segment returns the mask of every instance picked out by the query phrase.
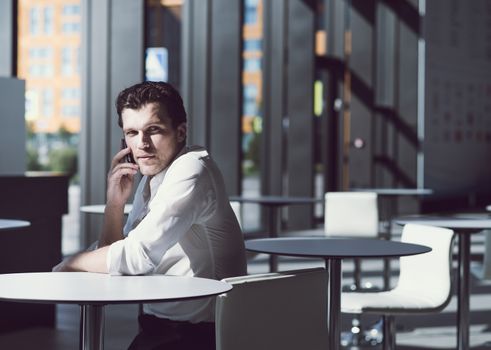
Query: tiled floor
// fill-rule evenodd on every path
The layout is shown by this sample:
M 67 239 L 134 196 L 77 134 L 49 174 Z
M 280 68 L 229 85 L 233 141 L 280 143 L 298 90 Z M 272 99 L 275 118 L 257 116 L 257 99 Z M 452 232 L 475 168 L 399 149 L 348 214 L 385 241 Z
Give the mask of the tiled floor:
M 78 349 L 79 343 L 79 321 L 80 313 L 79 306 L 75 305 L 59 305 L 57 308 L 57 325 L 56 329 L 46 328 L 36 328 L 20 331 L 0 334 L 0 349 L 11 350 L 29 350 L 33 349 L 46 350 L 65 350 Z M 105 350 L 117 350 L 126 349 L 137 332 L 137 327 L 136 318 L 138 310 L 136 305 L 110 305 L 105 308 Z
M 408 350 L 417 349 L 455 349 L 456 339 L 456 301 L 455 296 L 446 309 L 440 314 L 420 316 L 407 316 L 397 318 L 397 339 L 398 349 Z M 57 309 L 57 325 L 55 329 L 37 328 L 8 333 L 0 332 L 0 349 L 28 350 L 33 349 L 54 350 L 77 349 L 79 341 L 79 322 L 80 314 L 79 307 L 74 305 L 59 305 Z M 473 277 L 471 287 L 471 321 L 470 338 L 472 350 L 491 349 L 491 282 L 483 282 Z M 137 332 L 137 325 L 136 321 L 137 305 L 112 305 L 105 308 L 105 350 L 125 350 Z M 78 240 L 79 204 L 78 200 L 79 189 L 70 187 L 70 214 L 63 218 L 64 228 L 71 228 L 64 231 L 63 252 L 67 254 L 78 250 Z M 324 266 L 323 261 L 279 257 L 280 270 L 289 270 L 301 268 Z M 367 281 L 375 285 L 381 285 L 381 262 L 364 260 L 362 269 Z M 248 270 L 249 274 L 268 272 L 267 255 L 258 255 L 250 260 Z M 361 320 L 362 329 L 367 331 L 378 321 L 377 317 L 364 316 Z M 343 262 L 344 284 L 350 283 L 352 267 L 349 262 Z M 341 329 L 346 332 L 350 329 L 352 316 L 343 314 Z M 475 234 L 472 252 L 479 252 L 482 247 L 482 238 Z M 381 347 L 368 345 L 356 346 L 351 344 L 348 348 L 353 350 L 360 349 L 378 349 Z M 248 210 L 248 213 L 258 214 Z
M 456 340 L 455 319 L 456 300 L 454 298 L 446 309 L 441 314 L 422 316 L 406 316 L 397 318 L 398 330 L 397 337 L 398 349 L 408 350 L 415 349 L 455 349 Z M 59 350 L 64 349 L 77 349 L 79 338 L 79 307 L 72 305 L 59 305 L 57 311 L 57 325 L 56 329 L 37 328 L 9 333 L 0 333 L 0 349 L 28 350 L 33 349 Z M 491 282 L 483 283 L 473 278 L 471 289 L 472 293 L 471 304 L 471 329 L 470 336 L 472 350 L 491 349 Z M 126 349 L 138 330 L 136 321 L 137 305 L 111 305 L 106 307 L 105 318 L 105 350 L 112 350 Z M 318 266 L 323 266 L 323 262 L 310 260 L 286 258 L 280 258 L 280 270 L 286 270 Z M 368 281 L 376 285 L 380 282 L 379 271 L 381 264 L 375 262 L 362 265 Z M 263 255 L 258 255 L 249 263 L 249 273 L 258 273 L 267 272 L 267 257 Z M 379 320 L 374 316 L 361 318 L 362 326 L 368 329 Z M 342 329 L 346 331 L 350 328 L 351 320 L 350 315 L 343 315 Z M 353 349 L 379 349 L 380 346 L 352 346 L 346 348 Z M 343 265 L 345 271 L 350 271 L 351 267 L 348 262 Z M 345 283 L 349 283 L 351 276 L 345 275 Z

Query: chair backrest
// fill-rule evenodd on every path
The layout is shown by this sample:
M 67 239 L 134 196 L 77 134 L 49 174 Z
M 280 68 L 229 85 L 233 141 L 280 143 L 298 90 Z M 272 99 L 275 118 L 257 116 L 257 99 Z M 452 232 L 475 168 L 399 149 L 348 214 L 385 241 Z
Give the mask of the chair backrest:
M 367 237 L 376 238 L 379 234 L 379 219 L 377 199 L 377 194 L 372 192 L 327 192 L 325 195 L 325 223 L 324 228 L 326 236 L 338 236 Z
M 453 230 L 437 227 L 414 224 L 408 224 L 404 226 L 401 241 L 409 243 L 419 244 L 427 246 L 431 248 L 431 252 L 414 256 L 402 257 L 400 260 L 400 271 L 399 280 L 394 290 L 400 293 L 419 296 L 435 306 L 434 311 L 443 309 L 448 303 L 451 297 L 452 281 L 452 253 L 454 233 Z
M 217 297 L 216 306 L 216 350 L 280 349 L 284 350 L 313 349 L 325 349 L 328 340 L 327 335 L 327 279 L 325 269 L 321 268 L 227 278 L 223 280 L 233 285 L 233 290 Z
M 235 214 L 239 224 L 241 227 L 242 229 L 242 222 L 241 207 L 241 203 L 237 201 L 230 201 L 230 204 L 234 213 Z

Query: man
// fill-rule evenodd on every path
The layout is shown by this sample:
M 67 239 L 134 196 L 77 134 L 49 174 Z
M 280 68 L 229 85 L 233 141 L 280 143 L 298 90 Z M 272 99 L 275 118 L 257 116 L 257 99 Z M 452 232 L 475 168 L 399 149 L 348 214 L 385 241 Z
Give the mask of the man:
M 231 208 L 220 171 L 205 149 L 195 146 L 186 146 L 186 115 L 180 95 L 171 85 L 163 82 L 144 82 L 130 87 L 122 91 L 117 98 L 116 105 L 119 124 L 122 128 L 127 147 L 118 152 L 113 158 L 107 180 L 107 200 L 102 231 L 97 249 L 76 254 L 55 266 L 54 271 L 87 271 L 114 274 L 164 274 L 201 277 L 217 279 L 246 274 L 246 264 L 243 237 L 236 218 Z M 214 298 L 179 302 L 150 304 L 144 306 L 144 314 L 138 317 L 142 331 L 130 345 L 130 349 L 190 349 L 214 349 Z M 137 171 L 143 175 L 135 194 L 132 210 L 125 225 L 123 209 L 130 195 Z M 124 161 L 129 154 L 133 156 L 135 163 Z

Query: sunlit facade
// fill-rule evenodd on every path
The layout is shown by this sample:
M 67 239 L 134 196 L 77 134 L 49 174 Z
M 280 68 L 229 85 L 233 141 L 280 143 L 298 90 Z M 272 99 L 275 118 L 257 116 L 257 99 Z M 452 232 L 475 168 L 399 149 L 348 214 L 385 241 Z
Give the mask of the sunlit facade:
M 80 132 L 81 100 L 80 59 L 81 29 L 81 7 L 80 0 L 38 0 L 34 1 L 20 0 L 18 4 L 18 29 L 17 74 L 19 78 L 26 80 L 26 120 L 35 133 L 55 133 L 63 129 L 73 133 Z
M 243 71 L 242 75 L 243 83 L 243 128 L 242 126 L 244 140 L 243 145 L 245 152 L 249 147 L 248 143 L 251 139 L 253 134 L 261 132 L 261 118 L 262 113 L 261 109 L 262 91 L 262 59 L 263 53 L 262 49 L 263 27 L 263 7 L 262 0 L 245 0 L 244 5 L 243 47 Z

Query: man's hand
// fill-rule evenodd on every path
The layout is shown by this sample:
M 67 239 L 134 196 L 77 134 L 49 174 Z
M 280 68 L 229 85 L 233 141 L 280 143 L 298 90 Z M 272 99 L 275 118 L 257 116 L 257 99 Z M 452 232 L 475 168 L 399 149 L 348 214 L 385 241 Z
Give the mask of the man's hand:
M 75 272 L 75 271 L 71 266 L 69 261 L 71 258 L 71 257 L 65 259 L 55 266 L 52 269 L 53 272 Z
M 132 192 L 134 176 L 138 171 L 138 165 L 133 163 L 121 162 L 131 151 L 129 148 L 125 148 L 117 153 L 112 160 L 110 169 L 107 178 L 107 202 L 118 206 L 124 206 Z

